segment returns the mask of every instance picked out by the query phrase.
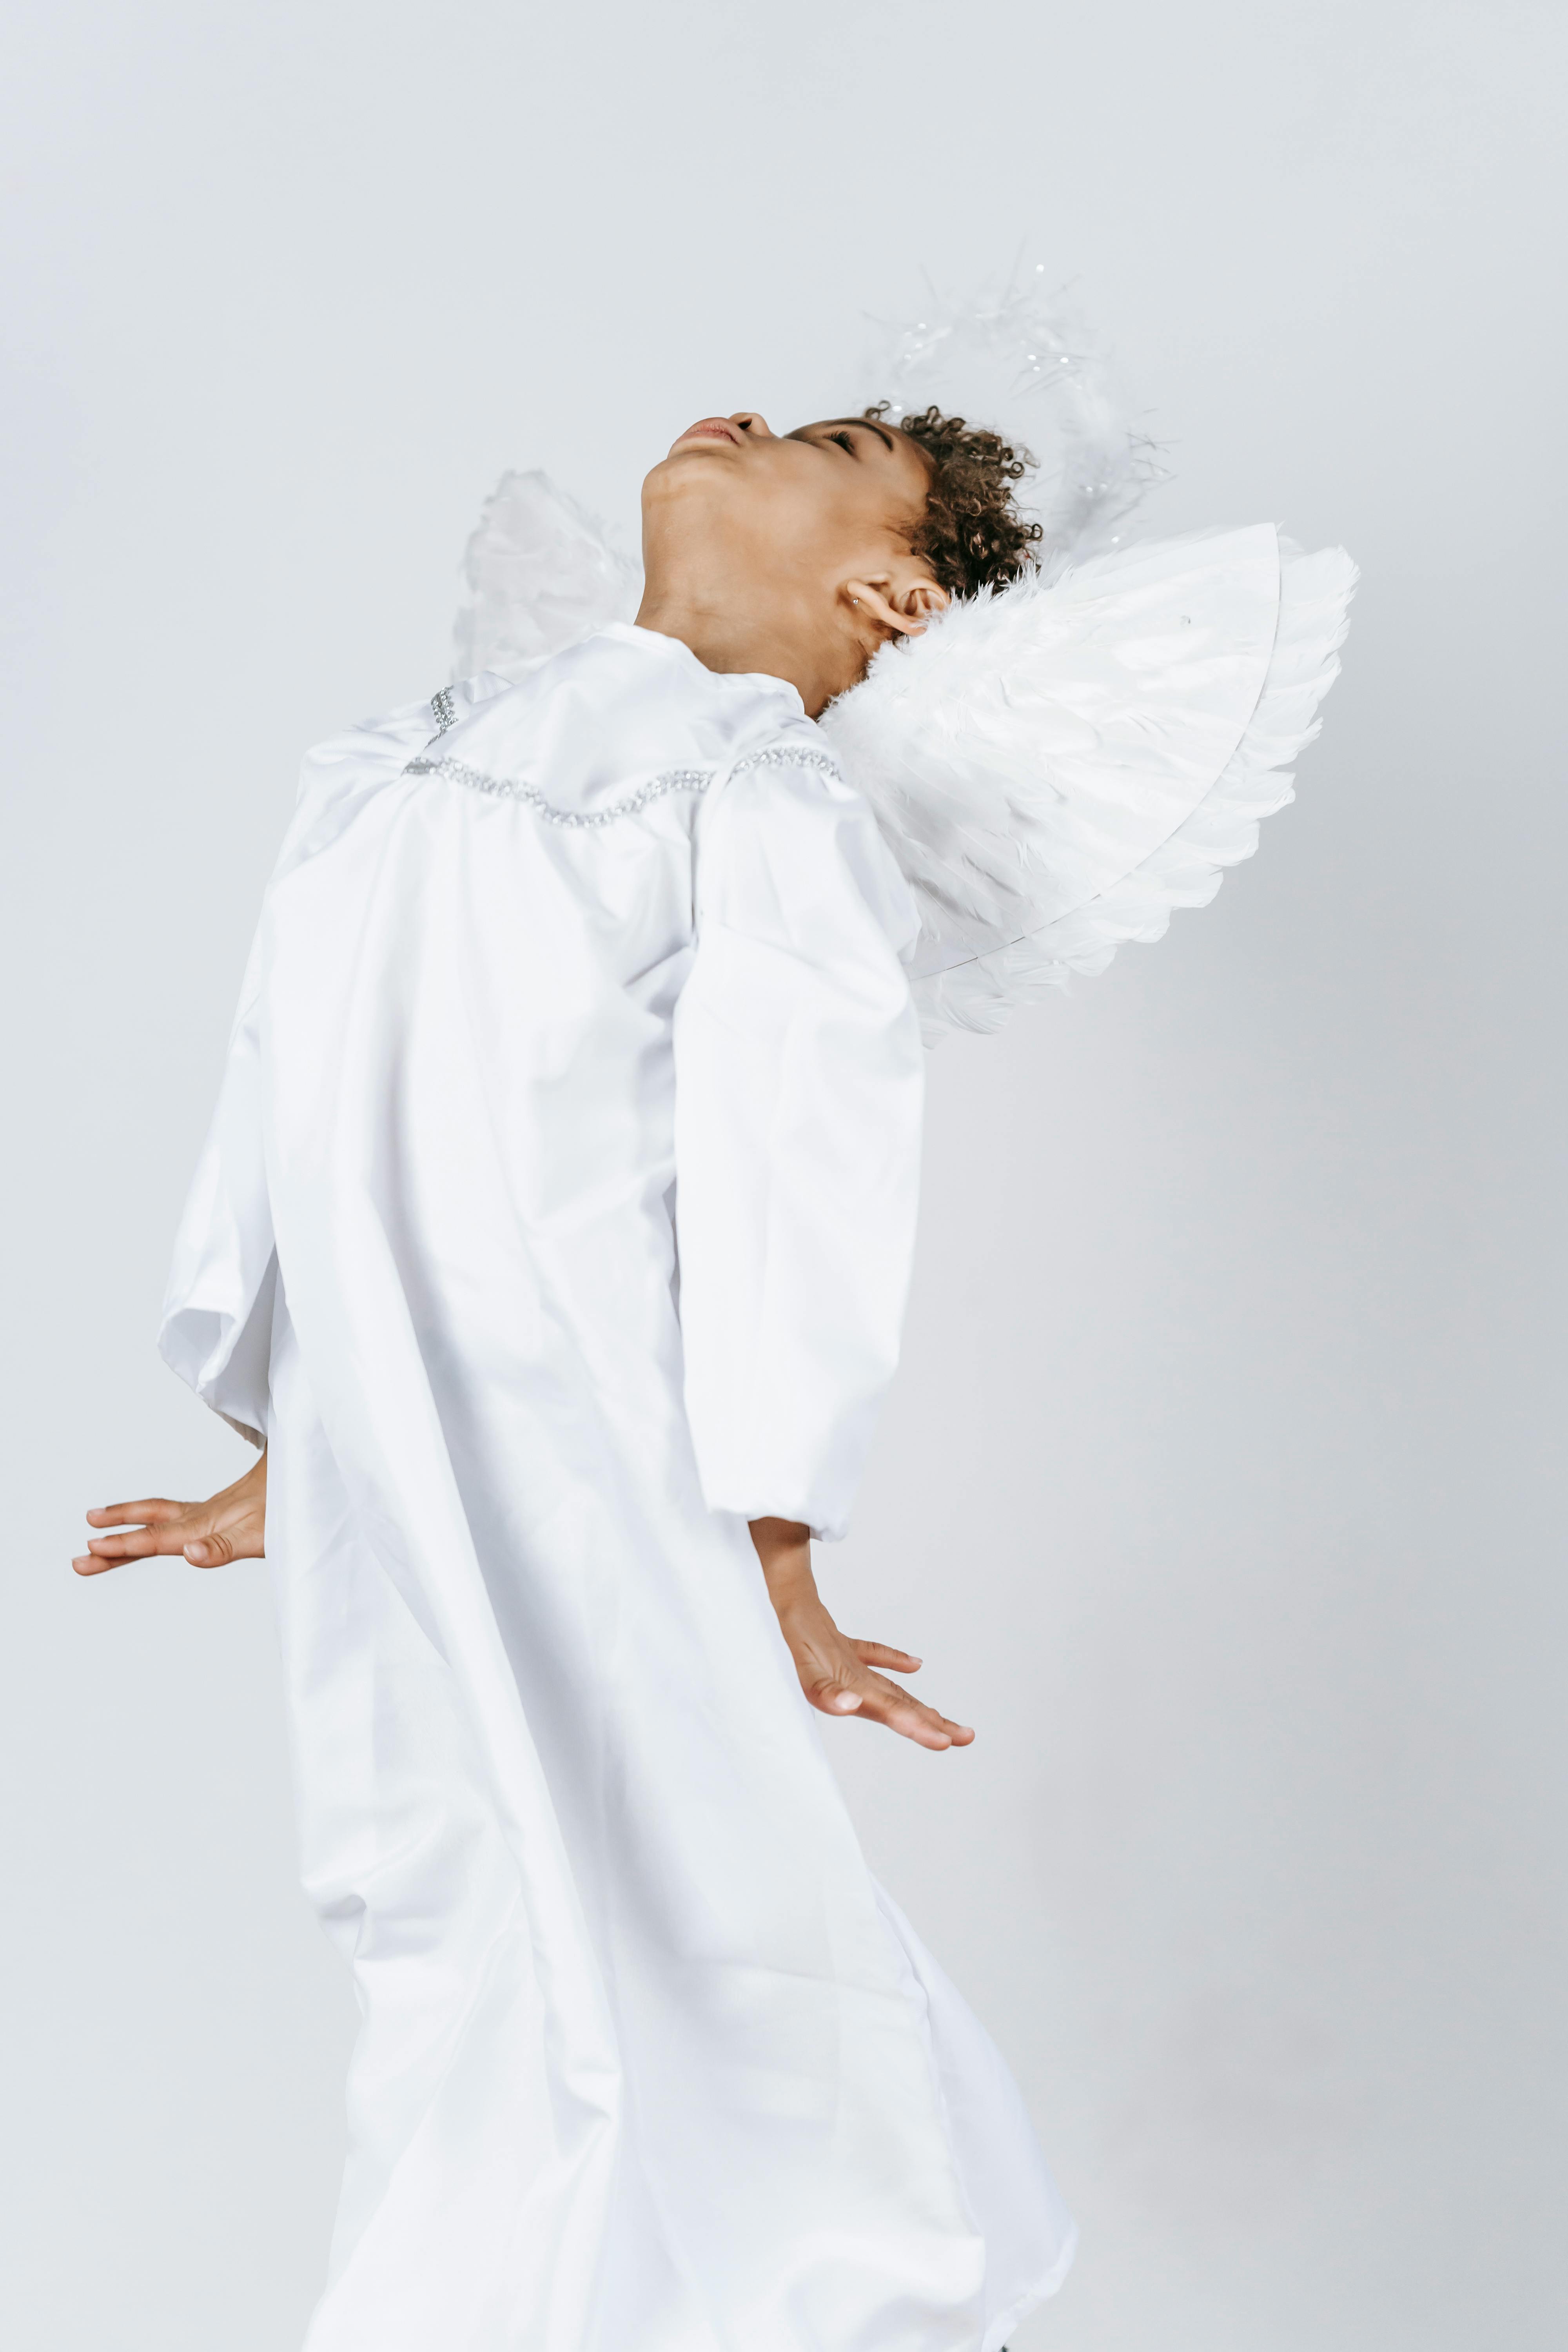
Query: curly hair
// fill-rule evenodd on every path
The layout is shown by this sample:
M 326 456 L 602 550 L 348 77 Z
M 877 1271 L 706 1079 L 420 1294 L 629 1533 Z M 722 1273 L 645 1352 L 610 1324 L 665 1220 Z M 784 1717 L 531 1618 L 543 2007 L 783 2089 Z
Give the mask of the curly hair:
M 957 598 L 971 595 L 983 586 L 1003 587 L 1034 567 L 1033 547 L 1043 536 L 1041 523 L 1026 519 L 1016 505 L 1012 488 L 1036 462 L 1028 450 L 931 406 L 902 416 L 898 424 L 931 458 L 932 474 L 925 516 L 910 535 L 911 549 L 929 562 L 937 583 Z M 890 404 L 883 400 L 864 409 L 867 419 L 880 422 L 889 416 Z

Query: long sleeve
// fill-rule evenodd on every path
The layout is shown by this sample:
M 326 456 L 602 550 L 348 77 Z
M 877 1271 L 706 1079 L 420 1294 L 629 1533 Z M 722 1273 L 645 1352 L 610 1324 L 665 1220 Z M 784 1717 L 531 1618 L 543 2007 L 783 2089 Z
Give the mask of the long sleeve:
M 262 1141 L 258 936 L 252 951 L 216 1108 L 182 1216 L 163 1308 L 159 1343 L 165 1360 L 214 1410 L 258 1446 L 264 1442 L 276 1261 Z
M 882 1397 L 897 1362 L 915 1226 L 923 1077 L 918 1024 L 897 948 L 914 928 L 910 898 L 865 804 L 832 769 L 778 757 L 736 774 L 710 811 L 698 850 L 696 956 L 675 1016 L 677 1220 L 687 1409 L 706 1500 L 713 1510 L 801 1520 L 825 1539 L 843 1535 Z
M 437 734 L 504 688 L 504 680 L 486 676 L 445 692 L 438 701 L 409 704 L 382 719 L 361 722 L 314 748 L 305 758 L 295 814 L 279 853 L 249 957 L 216 1106 L 181 1219 L 161 1319 L 159 1348 L 165 1360 L 213 1410 L 259 1447 L 265 1441 L 278 1261 L 265 1150 L 264 1030 L 270 897 L 282 876 L 321 851 L 348 824 L 372 788 L 390 782 Z

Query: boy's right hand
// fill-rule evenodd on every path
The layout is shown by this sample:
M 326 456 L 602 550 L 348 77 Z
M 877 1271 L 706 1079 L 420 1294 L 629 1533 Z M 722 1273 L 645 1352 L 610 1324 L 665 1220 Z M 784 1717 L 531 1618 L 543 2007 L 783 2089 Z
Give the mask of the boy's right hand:
M 130 1560 L 157 1556 L 182 1556 L 195 1567 L 212 1568 L 237 1559 L 263 1557 L 266 1507 L 267 1456 L 264 1451 L 251 1468 L 232 1486 L 205 1501 L 189 1504 L 156 1497 L 98 1508 L 86 1513 L 89 1526 L 116 1530 L 91 1539 L 86 1553 L 72 1559 L 73 1569 L 81 1576 L 96 1575 Z

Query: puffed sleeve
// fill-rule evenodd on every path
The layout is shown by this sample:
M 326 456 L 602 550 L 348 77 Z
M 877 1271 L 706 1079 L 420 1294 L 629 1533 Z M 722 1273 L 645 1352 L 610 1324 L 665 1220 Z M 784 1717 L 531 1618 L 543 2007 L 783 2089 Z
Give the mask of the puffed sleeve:
M 881 1400 L 897 1363 L 914 1234 L 923 1087 L 922 1046 L 899 949 L 916 926 L 912 904 L 868 807 L 834 770 L 779 757 L 735 774 L 706 815 L 697 851 L 697 949 L 675 1015 L 677 1224 L 687 1410 L 706 1500 L 712 1510 L 802 1521 L 826 1540 L 844 1534 Z

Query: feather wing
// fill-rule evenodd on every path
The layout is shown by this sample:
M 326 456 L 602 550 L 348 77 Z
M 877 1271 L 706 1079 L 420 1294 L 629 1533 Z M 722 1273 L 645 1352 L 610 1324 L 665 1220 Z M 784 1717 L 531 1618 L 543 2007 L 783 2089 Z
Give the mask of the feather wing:
M 869 801 L 920 906 L 922 927 L 910 962 L 927 1034 L 1000 1028 L 1013 1007 L 1078 972 L 1100 971 L 1123 940 L 1160 938 L 1174 907 L 1207 903 L 1226 867 L 1253 853 L 1259 819 L 1293 797 L 1289 764 L 1316 730 L 1315 709 L 1335 677 L 1356 568 L 1340 549 L 1303 557 L 1267 525 L 1118 551 L 1079 564 L 1054 583 L 1040 575 L 953 606 L 920 638 L 883 648 L 861 684 L 831 706 L 820 723 L 847 772 Z
M 538 662 L 584 639 L 610 622 L 631 620 L 640 601 L 641 571 L 614 548 L 604 524 L 555 485 L 542 470 L 508 471 L 489 498 L 466 549 L 462 570 L 464 592 L 454 631 L 454 682 L 490 670 L 514 681 Z

